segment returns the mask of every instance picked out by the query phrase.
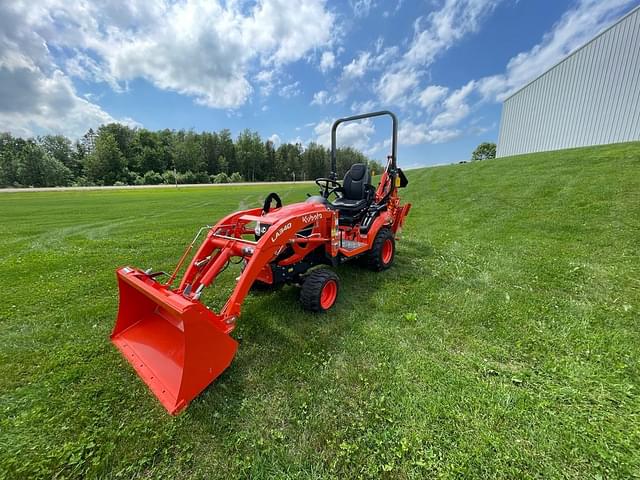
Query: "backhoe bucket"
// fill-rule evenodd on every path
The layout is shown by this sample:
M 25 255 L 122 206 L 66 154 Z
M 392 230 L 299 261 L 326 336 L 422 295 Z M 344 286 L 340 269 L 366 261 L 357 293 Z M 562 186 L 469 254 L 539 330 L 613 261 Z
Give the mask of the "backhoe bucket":
M 236 341 L 222 330 L 220 317 L 199 302 L 190 300 L 159 283 L 140 270 L 126 267 L 117 270 L 120 298 L 118 317 L 110 338 L 171 415 L 178 413 L 228 367 L 234 356 L 238 345 Z

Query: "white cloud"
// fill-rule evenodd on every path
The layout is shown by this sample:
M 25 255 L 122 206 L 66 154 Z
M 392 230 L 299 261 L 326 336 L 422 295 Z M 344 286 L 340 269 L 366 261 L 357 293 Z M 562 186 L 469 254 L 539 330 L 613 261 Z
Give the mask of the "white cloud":
M 370 140 L 375 132 L 374 124 L 368 119 L 363 121 L 345 123 L 339 126 L 337 132 L 337 146 L 351 146 L 360 150 L 366 150 L 370 145 Z M 334 122 L 323 121 L 315 125 L 314 132 L 316 137 L 314 142 L 329 147 L 331 142 L 331 127 Z
M 375 2 L 372 0 L 350 0 L 350 4 L 352 8 L 353 12 L 356 17 L 364 17 L 368 16 L 371 10 L 375 6 Z
M 609 25 L 620 16 L 624 9 L 636 3 L 632 0 L 610 0 L 605 2 L 600 0 L 580 0 L 575 7 L 567 11 L 553 27 L 551 31 L 544 35 L 541 42 L 528 51 L 519 53 L 509 61 L 504 73 L 483 78 L 478 81 L 478 90 L 485 99 L 500 101 L 513 92 L 546 71 L 570 53 L 590 40 L 599 32 Z
M 401 71 L 385 73 L 378 82 L 376 89 L 380 98 L 380 101 L 384 104 L 404 104 L 407 100 L 406 96 L 411 91 L 418 86 L 419 82 L 418 74 L 412 70 L 399 70 Z
M 371 54 L 367 52 L 361 52 L 358 57 L 353 59 L 350 63 L 343 68 L 342 77 L 344 79 L 356 79 L 361 77 L 365 75 Z
M 352 112 L 357 113 L 362 113 L 371 112 L 375 108 L 376 104 L 373 100 L 367 100 L 369 101 L 359 102 L 353 102 L 350 108 Z
M 439 93 L 433 89 L 420 92 L 416 90 L 420 83 L 420 78 L 427 73 L 426 68 L 430 66 L 436 58 L 468 34 L 477 32 L 482 22 L 488 15 L 502 0 L 445 0 L 441 7 L 425 17 L 418 18 L 414 24 L 414 36 L 406 51 L 402 55 L 398 47 L 387 48 L 370 63 L 376 67 L 385 69 L 375 88 L 381 102 L 387 104 L 405 105 L 410 101 L 416 101 L 427 109 L 429 102 L 437 101 L 430 96 Z M 381 51 L 382 43 L 376 42 L 376 51 Z
M 461 134 L 460 130 L 454 129 L 444 129 L 430 128 L 428 124 L 424 123 L 414 123 L 410 121 L 406 121 L 401 123 L 398 134 L 398 140 L 401 145 L 435 144 L 440 143 L 444 143 L 458 138 Z
M 98 106 L 77 93 L 69 76 L 62 71 L 54 61 L 47 46 L 48 31 L 41 31 L 40 16 L 42 7 L 7 2 L 0 4 L 0 83 L 0 131 L 8 131 L 21 136 L 28 136 L 46 133 L 59 133 L 78 138 L 90 127 L 96 127 L 103 123 L 117 121 L 113 117 Z M 123 123 L 136 123 L 127 118 L 117 119 Z
M 29 57 L 49 46 L 66 49 L 72 56 L 64 62 L 67 73 L 90 81 L 105 81 L 117 91 L 129 80 L 144 78 L 159 88 L 191 96 L 197 103 L 216 108 L 234 108 L 244 104 L 254 90 L 248 78 L 257 63 L 267 71 L 273 71 L 286 64 L 300 60 L 312 50 L 328 45 L 332 38 L 334 14 L 326 9 L 325 0 L 261 0 L 252 6 L 240 1 L 202 0 L 186 0 L 173 3 L 160 0 L 111 0 L 107 2 L 69 2 L 61 0 L 45 0 L 39 3 L 3 2 L 2 33 L 8 23 L 21 24 L 19 34 L 13 45 Z M 262 77 L 261 93 L 268 95 L 279 82 Z M 24 42 L 28 35 L 40 37 L 36 41 Z M 49 75 L 55 67 L 43 70 Z
M 326 51 L 322 53 L 320 63 L 320 70 L 325 73 L 334 68 L 336 63 L 335 54 L 331 51 Z
M 430 109 L 445 96 L 448 92 L 448 88 L 443 86 L 434 85 L 430 85 L 420 92 L 418 97 L 418 101 L 421 106 L 426 109 Z
M 114 75 L 120 79 L 146 78 L 161 89 L 172 90 L 195 97 L 197 103 L 216 108 L 233 108 L 244 104 L 253 90 L 247 78 L 250 62 L 257 57 L 263 64 L 277 66 L 301 59 L 310 49 L 324 45 L 329 41 L 333 15 L 325 9 L 323 0 L 263 0 L 245 14 L 235 1 L 224 5 L 206 0 L 189 0 L 168 6 L 163 19 L 147 32 L 117 38 L 110 52 L 103 52 Z
M 404 61 L 411 65 L 429 66 L 437 55 L 441 54 L 468 34 L 477 31 L 483 19 L 499 4 L 501 0 L 446 0 L 441 9 L 432 12 L 426 19 L 420 17 L 415 24 L 415 34 L 409 50 L 404 54 Z
M 378 51 L 378 45 L 376 45 L 377 55 L 373 58 L 371 62 L 371 66 L 380 69 L 384 68 L 392 61 L 399 56 L 399 48 L 396 46 L 388 47 L 383 50 Z
M 300 84 L 299 80 L 292 83 L 282 86 L 279 91 L 279 95 L 285 98 L 290 98 L 298 95 L 301 93 Z
M 330 98 L 328 92 L 324 90 L 322 90 L 315 93 L 312 100 L 311 105 L 323 105 L 329 102 Z
M 350 93 L 359 86 L 372 63 L 371 61 L 372 57 L 369 52 L 362 52 L 348 64 L 344 66 L 335 89 L 335 94 L 331 97 L 333 102 L 341 102 L 347 99 Z
M 65 61 L 65 70 L 68 75 L 96 83 L 103 82 L 108 84 L 115 92 L 122 92 L 127 89 L 119 83 L 115 77 L 94 59 L 88 55 L 76 49 L 74 55 Z
M 257 75 L 255 75 L 254 79 L 260 86 L 260 91 L 261 95 L 265 96 L 269 96 L 278 82 L 276 78 L 276 71 L 272 69 L 270 70 L 263 70 L 259 71 Z
M 281 140 L 280 136 L 274 133 L 267 139 L 270 141 L 277 147 L 278 146 L 281 144 Z
M 432 127 L 449 127 L 458 123 L 470 113 L 471 109 L 467 101 L 468 96 L 472 93 L 476 85 L 475 81 L 472 80 L 462 87 L 451 93 L 444 102 L 445 109 L 436 116 L 432 123 Z

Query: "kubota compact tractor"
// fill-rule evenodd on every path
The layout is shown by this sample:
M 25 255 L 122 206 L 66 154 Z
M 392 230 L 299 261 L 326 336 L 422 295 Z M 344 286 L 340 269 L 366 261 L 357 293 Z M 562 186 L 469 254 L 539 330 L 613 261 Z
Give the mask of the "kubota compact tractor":
M 277 193 L 268 194 L 263 207 L 232 213 L 211 227 L 203 227 L 183 255 L 173 273 L 163 283 L 158 280 L 165 272 L 152 272 L 130 267 L 117 269 L 120 297 L 118 317 L 110 338 L 171 415 L 180 411 L 230 365 L 239 344 L 230 336 L 240 315 L 242 303 L 252 286 L 291 284 L 300 285 L 302 306 L 316 312 L 326 311 L 335 304 L 339 291 L 339 277 L 329 268 L 315 268 L 322 265 L 334 267 L 343 262 L 360 257 L 375 270 L 387 269 L 394 261 L 396 237 L 410 208 L 410 204 L 401 205 L 397 188 L 407 186 L 407 178 L 397 166 L 397 119 L 392 112 L 380 111 L 336 120 L 331 131 L 331 173 L 329 177 L 316 179 L 321 195 L 310 196 L 304 202 L 283 206 Z M 387 115 L 392 119 L 392 151 L 377 188 L 371 185 L 371 174 L 366 164 L 353 164 L 341 184 L 336 179 L 336 132 L 340 123 Z M 244 264 L 232 294 L 218 314 L 199 301 L 204 289 L 212 284 L 233 257 Z M 208 230 L 206 237 L 191 260 L 178 285 L 173 286 L 178 273 L 203 230 Z

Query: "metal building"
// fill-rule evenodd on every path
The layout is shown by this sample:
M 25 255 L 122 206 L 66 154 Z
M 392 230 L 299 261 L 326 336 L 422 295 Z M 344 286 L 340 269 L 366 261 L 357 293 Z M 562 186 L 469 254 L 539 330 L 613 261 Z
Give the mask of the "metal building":
M 527 153 L 593 145 L 640 140 L 640 7 L 638 7 L 550 69 L 512 95 L 504 101 L 497 150 L 498 157 Z

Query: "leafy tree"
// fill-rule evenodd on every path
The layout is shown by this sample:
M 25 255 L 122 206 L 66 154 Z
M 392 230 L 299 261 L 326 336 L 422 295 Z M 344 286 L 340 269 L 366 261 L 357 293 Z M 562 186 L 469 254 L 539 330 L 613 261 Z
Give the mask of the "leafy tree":
M 213 132 L 214 133 L 202 132 L 202 151 L 205 164 L 206 164 L 207 172 L 210 175 L 214 174 L 218 172 L 218 159 L 221 154 L 220 141 L 217 133 Z
M 326 175 L 329 169 L 329 150 L 323 146 L 312 143 L 306 149 L 300 144 L 283 144 L 277 147 L 269 140 L 263 141 L 257 131 L 243 130 L 235 143 L 229 130 L 197 133 L 188 131 L 134 129 L 115 123 L 100 126 L 97 134 L 90 128 L 84 138 L 73 143 L 62 135 L 47 135 L 32 139 L 15 138 L 9 134 L 0 134 L 0 186 L 21 185 L 43 186 L 52 184 L 61 185 L 72 183 L 76 185 L 158 183 L 160 176 L 165 183 L 205 183 L 212 181 L 228 181 L 230 174 L 237 182 L 239 178 L 253 181 L 310 179 Z M 368 163 L 378 172 L 383 168 L 353 148 L 340 148 L 338 152 L 338 174 L 342 175 L 354 162 Z
M 228 175 L 226 173 L 222 172 L 216 175 L 215 175 L 213 179 L 213 183 L 219 184 L 222 183 L 229 183 L 230 180 Z M 236 171 L 234 174 L 237 173 Z
M 278 180 L 292 180 L 294 177 L 299 180 L 302 177 L 301 172 L 301 166 L 302 146 L 299 144 L 293 144 L 287 143 L 285 144 L 281 144 L 276 151 L 276 162 L 278 174 Z
M 264 145 L 265 158 L 264 159 L 264 173 L 263 180 L 267 180 L 271 181 L 276 180 L 279 178 L 277 170 L 276 153 L 275 147 L 273 141 L 267 140 Z
M 133 162 L 133 153 L 131 149 L 133 140 L 135 135 L 135 130 L 126 125 L 124 125 L 117 123 L 110 123 L 102 126 L 98 130 L 98 137 L 104 134 L 111 134 L 116 141 L 119 149 L 125 160 L 127 166 L 132 166 Z
M 197 172 L 206 171 L 206 166 L 203 160 L 202 151 L 202 147 L 199 136 L 192 131 L 186 132 L 182 131 L 177 133 L 177 138 L 174 144 L 174 163 L 177 170 L 182 173 L 191 172 Z
M 148 171 L 144 174 L 143 179 L 143 183 L 146 185 L 155 185 L 160 184 L 164 182 L 164 179 L 162 175 L 156 172 L 152 171 Z
M 489 142 L 483 142 L 473 151 L 471 160 L 474 161 L 489 159 L 492 159 L 496 157 L 496 144 Z
M 58 185 L 63 186 L 67 185 L 71 177 L 71 172 L 66 166 L 46 152 L 38 145 L 31 140 L 26 142 L 20 150 L 17 157 L 17 178 L 19 183 L 24 186 L 41 187 L 54 186 Z
M 239 171 L 243 177 L 253 181 L 264 179 L 265 149 L 261 139 L 257 132 L 251 132 L 246 128 L 239 136 L 236 142 L 236 152 L 237 164 Z
M 221 173 L 226 173 L 228 169 L 228 163 L 224 156 L 220 155 L 218 158 L 217 163 L 218 168 L 216 169 Z
M 178 183 L 183 184 L 191 184 L 198 183 L 198 175 L 190 171 L 187 171 L 183 173 L 179 173 L 177 177 L 178 181 Z
M 115 138 L 111 133 L 103 132 L 97 138 L 94 152 L 87 157 L 85 164 L 85 170 L 89 179 L 97 183 L 101 183 L 107 185 L 111 185 L 124 176 L 124 170 L 126 165 L 126 161 L 119 148 Z
M 147 171 L 161 172 L 167 169 L 166 156 L 162 154 L 159 139 L 156 133 L 144 129 L 140 129 L 135 132 L 130 149 L 133 156 L 133 161 L 128 165 L 131 169 L 137 172 L 149 172 Z
M 234 172 L 229 178 L 229 182 L 234 183 L 240 183 L 244 181 L 242 176 L 241 176 L 239 172 Z
M 310 143 L 302 155 L 303 165 L 308 179 L 313 179 L 327 176 L 329 169 L 329 153 L 327 149 L 321 145 L 314 143 Z
M 12 186 L 18 184 L 18 155 L 20 151 L 26 143 L 23 139 L 14 138 L 10 133 L 2 133 L 0 136 L 0 186 Z
M 71 153 L 72 160 L 72 164 L 75 167 L 71 169 L 74 176 L 78 177 L 83 174 L 84 163 L 86 158 L 87 153 L 85 147 L 81 141 L 76 141 L 73 149 Z
M 44 150 L 48 154 L 67 167 L 75 175 L 79 174 L 80 170 L 80 165 L 77 161 L 71 141 L 63 135 L 46 135 L 44 136 L 38 137 L 37 142 Z
M 228 170 L 220 170 L 223 171 L 237 171 L 236 156 L 236 149 L 232 137 L 230 130 L 224 129 L 218 133 L 218 138 L 220 151 L 220 155 L 223 156 L 227 163 Z

